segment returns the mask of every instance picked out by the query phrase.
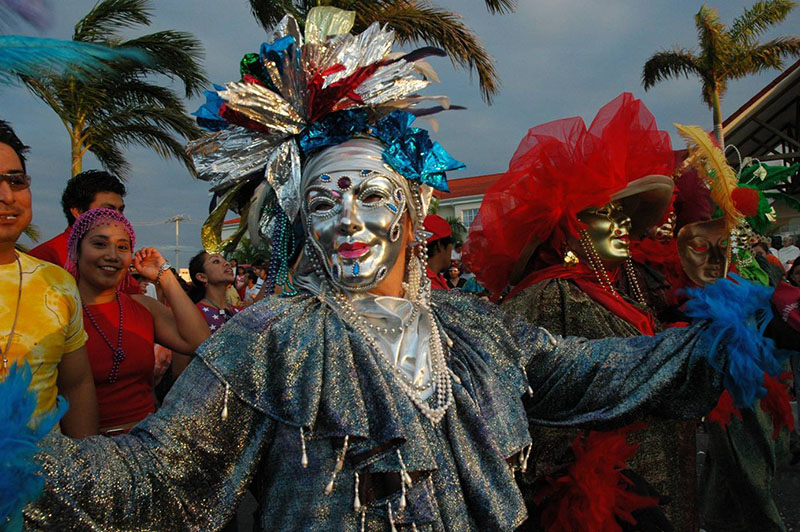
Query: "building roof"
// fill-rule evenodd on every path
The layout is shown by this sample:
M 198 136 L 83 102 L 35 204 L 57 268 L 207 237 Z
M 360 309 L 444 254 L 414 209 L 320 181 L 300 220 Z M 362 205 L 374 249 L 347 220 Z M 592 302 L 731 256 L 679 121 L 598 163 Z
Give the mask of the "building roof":
M 477 196 L 485 194 L 486 190 L 499 179 L 503 175 L 498 173 L 464 178 L 452 179 L 447 182 L 451 192 L 447 193 L 438 191 L 434 191 L 434 196 L 442 200 L 447 200 L 473 196 Z
M 800 120 L 800 59 L 769 83 L 723 122 L 726 144 L 732 144 L 736 146 L 743 157 L 747 156 L 756 157 L 763 161 L 774 160 L 796 160 L 800 154 L 800 142 L 797 137 L 796 129 Z M 729 160 L 737 155 L 729 153 Z

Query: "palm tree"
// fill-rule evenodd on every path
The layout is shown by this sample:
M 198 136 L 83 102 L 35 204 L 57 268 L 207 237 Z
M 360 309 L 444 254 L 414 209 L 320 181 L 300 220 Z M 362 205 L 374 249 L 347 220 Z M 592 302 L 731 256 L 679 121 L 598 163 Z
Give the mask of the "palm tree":
M 456 216 L 450 216 L 445 219 L 451 227 L 453 240 L 459 243 L 465 242 L 468 230 L 460 218 Z
M 694 18 L 699 40 L 699 52 L 677 47 L 670 51 L 662 51 L 655 54 L 645 63 L 642 76 L 643 87 L 647 90 L 658 82 L 671 77 L 697 75 L 702 81 L 702 100 L 712 109 L 715 135 L 720 146 L 724 147 L 724 138 L 722 128 L 721 101 L 727 88 L 728 81 L 773 68 L 783 68 L 783 58 L 800 56 L 800 40 L 796 37 L 780 37 L 761 43 L 757 38 L 771 27 L 783 21 L 797 4 L 792 0 L 764 0 L 756 3 L 733 22 L 730 28 L 720 22 L 717 10 L 704 4 Z
M 250 0 L 251 10 L 261 25 L 268 30 L 278 23 L 285 14 L 292 14 L 302 25 L 309 10 L 318 5 L 332 6 L 356 12 L 353 32 L 360 33 L 375 21 L 387 25 L 394 31 L 398 41 L 403 44 L 423 42 L 444 49 L 455 65 L 477 73 L 482 96 L 487 103 L 491 103 L 492 98 L 499 90 L 499 80 L 491 56 L 471 29 L 462 22 L 459 14 L 436 6 L 428 0 Z M 504 13 L 513 11 L 516 0 L 484 0 L 490 13 Z
M 151 81 L 152 76 L 163 76 L 183 82 L 186 98 L 198 94 L 207 81 L 198 62 L 202 54 L 201 44 L 188 33 L 169 30 L 157 32 L 126 40 L 119 34 L 120 30 L 149 25 L 151 21 L 151 0 L 101 0 L 75 27 L 72 41 L 106 46 L 110 48 L 143 51 L 150 60 L 144 61 L 133 58 L 108 61 L 108 73 L 83 74 L 80 78 L 70 75 L 46 75 L 23 78 L 30 91 L 45 102 L 58 114 L 71 139 L 71 176 L 81 172 L 83 155 L 91 151 L 107 170 L 122 176 L 130 168 L 122 151 L 125 146 L 135 144 L 149 147 L 164 157 L 172 157 L 182 161 L 188 168 L 192 168 L 191 160 L 185 153 L 181 137 L 192 139 L 200 135 L 200 131 L 187 114 L 182 100 L 173 90 Z

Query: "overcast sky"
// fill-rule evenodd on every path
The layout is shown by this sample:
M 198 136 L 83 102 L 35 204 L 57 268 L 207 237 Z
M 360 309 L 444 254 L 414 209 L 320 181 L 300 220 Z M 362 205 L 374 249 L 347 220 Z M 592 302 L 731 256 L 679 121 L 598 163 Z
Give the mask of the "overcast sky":
M 464 70 L 454 70 L 446 59 L 432 59 L 442 83 L 428 88 L 426 94 L 445 94 L 469 109 L 439 114 L 440 131 L 432 136 L 446 147 L 453 156 L 467 164 L 467 169 L 449 174 L 450 179 L 505 171 L 509 158 L 528 129 L 541 123 L 571 116 L 581 116 L 589 123 L 599 108 L 626 90 L 642 99 L 655 116 L 661 128 L 671 132 L 674 147 L 681 144 L 671 123 L 698 124 L 711 130 L 711 113 L 700 100 L 698 79 L 667 80 L 645 93 L 640 84 L 642 65 L 653 52 L 679 45 L 692 48 L 696 42 L 693 18 L 702 2 L 681 0 L 520 0 L 516 13 L 491 17 L 480 0 L 443 0 L 436 3 L 460 12 L 494 57 L 503 85 L 491 107 L 482 102 L 475 80 Z M 174 258 L 174 224 L 153 224 L 180 213 L 189 216 L 192 222 L 181 225 L 181 267 L 200 246 L 199 228 L 207 213 L 209 199 L 206 183 L 193 179 L 182 165 L 143 149 L 131 148 L 127 153 L 133 169 L 127 183 L 129 190 L 126 213 L 137 229 L 138 243 L 159 247 L 167 258 Z M 67 134 L 55 113 L 21 87 L 0 87 L 0 118 L 10 121 L 23 141 L 32 147 L 28 167 L 33 178 L 34 220 L 48 239 L 67 225 L 59 205 L 60 194 L 69 175 L 69 146 Z M 238 78 L 238 61 L 245 52 L 256 52 L 265 35 L 250 14 L 246 0 L 154 0 L 155 14 L 152 30 L 173 29 L 192 32 L 206 47 L 205 65 L 210 81 L 221 83 Z M 95 4 L 94 0 L 51 0 L 55 21 L 44 37 L 70 38 L 74 24 Z M 775 71 L 731 83 L 723 105 L 723 116 L 730 115 L 779 73 Z M 730 23 L 752 0 L 716 0 L 723 22 Z M 800 27 L 799 9 L 773 34 L 796 33 Z M 84 160 L 84 169 L 99 167 L 91 155 Z M 187 105 L 191 112 L 202 102 L 197 98 Z M 16 28 L 19 33 L 35 34 L 30 28 Z

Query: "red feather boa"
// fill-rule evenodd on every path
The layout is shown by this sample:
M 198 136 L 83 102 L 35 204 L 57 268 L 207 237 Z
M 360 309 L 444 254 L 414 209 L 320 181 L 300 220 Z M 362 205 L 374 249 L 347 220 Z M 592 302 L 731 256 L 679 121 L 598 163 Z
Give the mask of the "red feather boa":
M 783 373 L 776 379 L 764 372 L 764 383 L 768 393 L 760 402 L 762 410 L 770 416 L 773 426 L 773 439 L 777 439 L 780 432 L 785 426 L 789 432 L 794 431 L 794 419 L 791 408 L 791 397 L 788 391 L 789 385 L 781 381 L 791 380 L 792 376 L 790 372 Z M 734 416 L 742 420 L 741 412 L 734 406 L 732 397 L 726 389 L 721 395 L 717 404 L 708 417 L 710 421 L 718 422 L 724 429 L 731 422 Z
M 616 519 L 636 525 L 633 511 L 658 505 L 658 498 L 640 495 L 626 490 L 631 483 L 622 472 L 626 467 L 626 463 L 636 452 L 637 444 L 629 444 L 626 437 L 633 431 L 645 427 L 640 423 L 614 431 L 590 432 L 585 438 L 579 434 L 572 443 L 575 459 L 564 476 L 547 479 L 548 485 L 536 494 L 534 501 L 537 505 L 545 503 L 541 516 L 541 524 L 547 532 L 585 530 L 610 532 L 623 530 Z

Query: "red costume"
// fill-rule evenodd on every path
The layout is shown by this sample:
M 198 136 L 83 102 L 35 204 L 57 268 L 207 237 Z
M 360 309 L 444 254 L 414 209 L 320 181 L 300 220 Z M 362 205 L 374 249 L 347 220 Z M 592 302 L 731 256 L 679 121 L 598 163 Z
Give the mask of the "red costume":
M 95 323 L 115 347 L 117 345 L 119 322 L 119 306 L 116 300 L 98 305 L 89 305 L 84 308 L 84 323 L 88 335 L 87 350 L 94 378 L 99 408 L 99 424 L 101 428 L 114 427 L 140 421 L 155 410 L 153 393 L 154 381 L 154 319 L 146 308 L 126 294 L 119 294 L 123 315 L 122 348 L 126 356 L 119 365 L 117 378 L 114 382 L 110 381 L 114 353 L 97 330 Z M 86 308 L 92 316 L 87 315 Z

